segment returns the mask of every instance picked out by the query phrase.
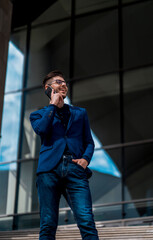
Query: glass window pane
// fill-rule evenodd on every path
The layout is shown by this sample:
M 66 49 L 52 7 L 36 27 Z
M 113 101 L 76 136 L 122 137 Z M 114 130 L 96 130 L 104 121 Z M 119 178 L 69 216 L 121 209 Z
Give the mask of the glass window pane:
M 97 207 L 93 207 L 94 217 L 95 221 L 103 221 L 114 220 L 121 219 L 122 217 L 122 205 L 116 205 L 114 206 L 107 206 Z
M 1 139 L 0 158 L 0 162 L 4 162 L 8 161 L 15 160 L 17 159 L 18 149 L 18 145 L 20 126 L 21 104 L 22 92 L 18 92 L 20 93 L 5 94 L 4 99 L 3 113 L 2 120 L 2 135 Z
M 26 33 L 25 31 L 21 31 L 19 35 L 19 33 L 15 33 L 11 35 L 11 40 L 9 43 L 8 57 L 7 64 L 7 68 L 5 86 L 5 92 L 13 91 L 17 90 L 22 89 L 23 81 L 24 60 L 25 56 L 25 41 Z
M 16 216 L 16 229 L 30 229 L 35 228 L 39 229 L 40 225 L 40 219 L 39 212 L 38 214 L 34 214 L 20 215 Z M 39 236 L 38 232 L 40 231 L 36 230 L 37 237 L 38 236 Z M 35 239 L 37 239 L 36 235 L 35 234 Z M 30 235 L 29 240 L 31 237 Z M 22 238 L 23 240 L 23 237 Z
M 38 200 L 36 186 L 36 173 L 37 165 L 38 161 L 34 160 L 23 162 L 20 165 L 20 172 L 19 189 L 18 208 L 18 213 L 25 213 L 35 211 L 39 211 Z
M 77 0 L 76 3 L 76 14 L 86 13 L 87 12 L 91 12 L 96 10 L 103 9 L 109 7 L 113 7 L 111 6 L 117 5 L 118 1 L 116 0 L 89 0 Z
M 76 19 L 75 42 L 75 50 L 74 75 L 75 77 L 95 75 L 96 74 L 100 74 L 104 72 L 110 72 L 114 70 L 118 69 L 118 15 L 117 10 L 107 12 L 80 18 Z
M 34 21 L 33 22 L 33 26 L 34 26 L 38 24 L 46 23 L 52 21 L 61 19 L 66 17 L 70 17 L 71 15 L 71 0 L 55 0 L 57 1 L 53 1 L 53 3 L 51 3 L 50 7 L 48 7 L 46 11 L 45 11 Z
M 148 68 L 144 68 L 130 71 L 124 73 L 124 96 L 125 130 L 125 141 L 130 142 L 128 141 L 144 140 L 142 139 L 152 138 L 153 126 L 152 122 L 153 118 L 153 113 L 152 109 L 153 101 L 153 67 L 146 67 Z
M 124 67 L 132 67 L 140 65 L 148 64 L 153 63 L 153 55 L 151 49 L 153 49 L 153 30 L 152 26 L 153 18 L 153 2 L 151 1 L 143 1 L 145 2 L 125 7 L 123 9 L 123 39 L 124 51 L 123 49 L 124 55 Z
M 132 218 L 143 217 L 152 216 L 153 212 L 153 201 L 149 201 L 148 199 L 148 201 L 136 203 L 126 204 L 125 207 L 126 214 L 126 218 Z M 144 220 L 143 222 L 143 226 L 145 222 L 147 225 L 149 222 L 148 220 L 148 223 L 146 219 L 146 223 Z
M 74 82 L 73 87 L 73 104 L 82 107 L 86 108 L 88 113 L 91 128 L 96 137 L 100 143 L 100 146 L 112 144 L 120 142 L 120 128 L 119 95 L 119 82 L 118 75 L 113 74 L 111 75 L 107 75 L 95 78 L 92 78 L 76 82 Z
M 141 1 L 139 0 L 122 0 L 123 5 L 125 3 L 131 3 Z M 142 0 L 142 1 L 143 1 L 144 0 Z
M 0 218 L 0 227 L 1 231 L 11 231 L 12 229 L 13 221 L 13 217 L 8 217 L 4 218 Z
M 42 84 L 42 79 L 51 71 L 57 69 L 59 69 L 64 72 L 66 77 L 70 76 L 69 75 L 69 42 L 70 36 L 69 38 L 70 30 L 70 21 L 65 21 L 63 22 L 44 26 L 41 28 L 36 28 L 32 30 L 31 35 L 30 55 L 29 58 L 28 81 L 27 86 L 29 87 L 38 86 Z
M 89 168 L 93 171 L 93 175 L 91 179 L 90 180 L 90 185 L 93 202 L 93 204 L 101 204 L 108 203 L 117 202 L 121 201 L 121 178 L 122 174 L 121 169 L 121 156 L 120 149 L 108 150 L 100 149 L 102 150 L 95 150 L 93 157 L 89 166 Z
M 153 184 L 152 186 L 153 180 L 153 176 L 152 172 L 153 166 L 153 150 L 152 143 L 150 144 L 142 145 L 138 146 L 134 146 L 126 148 L 125 149 L 125 174 L 126 178 L 125 193 L 125 200 L 142 199 L 148 198 L 152 198 L 153 196 Z M 137 211 L 137 217 L 140 217 L 144 215 L 144 213 L 140 213 L 136 208 L 135 211 Z
M 14 212 L 15 190 L 16 186 L 16 182 L 17 164 L 15 163 L 7 164 L 1 163 L 0 166 L 0 215 L 11 214 L 15 213 Z M 6 222 L 6 226 L 8 224 L 7 220 Z
M 49 104 L 49 102 L 48 97 L 44 94 L 44 90 L 42 88 L 40 89 L 36 89 L 32 91 L 27 92 L 25 98 L 26 99 L 25 104 L 25 109 L 24 118 L 23 131 L 22 150 L 22 158 L 34 158 L 39 156 L 40 144 L 40 139 L 38 135 L 36 135 L 32 128 L 29 118 L 31 112 L 35 111 Z

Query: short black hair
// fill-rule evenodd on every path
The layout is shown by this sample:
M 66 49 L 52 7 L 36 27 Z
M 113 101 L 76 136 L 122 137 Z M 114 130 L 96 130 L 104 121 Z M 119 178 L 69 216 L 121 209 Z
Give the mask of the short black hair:
M 44 88 L 47 81 L 48 80 L 56 76 L 59 76 L 63 78 L 64 80 L 64 74 L 59 70 L 54 70 L 50 72 L 45 76 L 45 79 L 44 77 L 42 85 L 43 87 Z

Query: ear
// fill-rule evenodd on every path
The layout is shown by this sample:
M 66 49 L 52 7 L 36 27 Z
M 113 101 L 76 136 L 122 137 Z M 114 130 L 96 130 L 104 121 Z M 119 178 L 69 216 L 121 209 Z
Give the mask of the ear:
M 45 91 L 48 87 L 46 84 L 44 88 L 45 88 Z

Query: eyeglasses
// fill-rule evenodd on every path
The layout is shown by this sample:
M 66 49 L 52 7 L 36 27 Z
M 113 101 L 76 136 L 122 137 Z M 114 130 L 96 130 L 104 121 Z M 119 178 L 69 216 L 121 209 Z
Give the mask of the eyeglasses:
M 51 85 L 55 82 L 59 85 L 65 84 L 66 85 L 68 84 L 64 81 L 59 79 L 54 80 L 51 84 L 49 84 L 47 85 Z

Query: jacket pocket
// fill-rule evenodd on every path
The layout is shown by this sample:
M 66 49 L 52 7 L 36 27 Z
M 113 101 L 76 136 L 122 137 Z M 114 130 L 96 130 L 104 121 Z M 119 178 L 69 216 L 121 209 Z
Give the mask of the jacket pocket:
M 53 148 L 53 145 L 49 146 L 42 146 L 40 150 L 40 155 L 43 151 L 44 152 Z

